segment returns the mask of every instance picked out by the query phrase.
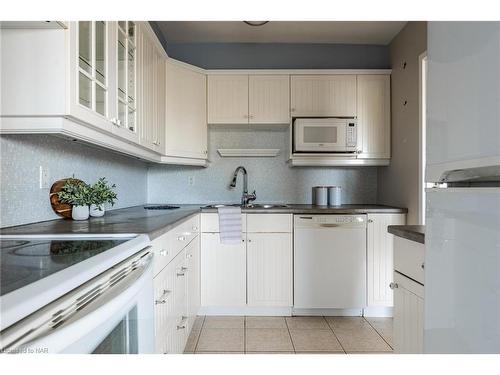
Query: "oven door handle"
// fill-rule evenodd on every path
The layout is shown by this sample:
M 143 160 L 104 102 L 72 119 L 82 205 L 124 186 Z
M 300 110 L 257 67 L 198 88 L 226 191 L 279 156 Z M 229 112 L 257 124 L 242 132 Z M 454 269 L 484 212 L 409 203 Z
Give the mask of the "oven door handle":
M 23 320 L 10 327 L 0 335 L 0 352 L 9 353 L 51 353 L 74 352 L 70 348 L 72 344 L 77 343 L 86 336 L 89 332 L 93 332 L 93 340 L 99 342 L 109 334 L 110 330 L 100 329 L 104 322 L 112 328 L 123 318 L 123 310 L 134 305 L 138 295 L 147 287 L 150 291 L 152 301 L 152 254 L 149 247 L 93 279 Z M 81 344 L 76 346 L 82 349 L 75 353 L 90 352 L 96 348 L 91 345 L 86 346 Z

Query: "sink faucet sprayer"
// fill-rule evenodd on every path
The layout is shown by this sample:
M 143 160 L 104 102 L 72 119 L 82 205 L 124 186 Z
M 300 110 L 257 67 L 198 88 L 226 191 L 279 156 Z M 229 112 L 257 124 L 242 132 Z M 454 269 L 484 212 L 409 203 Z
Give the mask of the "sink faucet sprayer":
M 248 194 L 248 178 L 246 169 L 242 166 L 239 166 L 235 171 L 233 177 L 233 178 L 229 186 L 230 190 L 236 187 L 238 173 L 241 171 L 243 175 L 243 189 L 241 201 L 241 205 L 243 206 L 247 206 L 250 202 L 255 200 L 256 198 L 256 194 L 255 189 L 252 194 Z

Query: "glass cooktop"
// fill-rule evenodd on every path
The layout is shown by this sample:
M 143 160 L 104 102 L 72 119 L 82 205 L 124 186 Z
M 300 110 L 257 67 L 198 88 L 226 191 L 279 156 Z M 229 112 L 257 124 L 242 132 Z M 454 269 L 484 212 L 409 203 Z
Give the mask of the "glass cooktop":
M 61 270 L 99 254 L 130 240 L 131 237 L 124 238 L 98 237 L 66 238 L 32 238 L 0 239 L 1 254 L 0 259 L 0 296 L 11 292 L 48 276 Z

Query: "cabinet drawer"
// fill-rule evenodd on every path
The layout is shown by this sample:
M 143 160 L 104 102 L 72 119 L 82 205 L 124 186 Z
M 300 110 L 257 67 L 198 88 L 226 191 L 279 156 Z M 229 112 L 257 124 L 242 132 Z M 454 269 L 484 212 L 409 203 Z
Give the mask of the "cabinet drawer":
M 217 213 L 201 213 L 201 228 L 202 232 L 207 233 L 219 233 L 219 219 Z M 242 214 L 242 232 L 246 232 L 246 222 L 247 216 L 246 214 Z
M 173 251 L 169 247 L 167 234 L 165 234 L 151 241 L 154 256 L 153 261 L 153 273 L 155 277 L 159 272 L 163 270 L 166 265 L 173 259 L 175 255 Z
M 176 255 L 184 248 L 198 235 L 199 231 L 199 216 L 197 216 L 191 219 L 190 219 L 169 231 L 167 234 L 168 242 L 168 246 L 171 251 Z
M 398 237 L 394 237 L 394 270 L 424 285 L 424 271 L 425 249 L 425 245 Z
M 247 214 L 247 232 L 268 233 L 291 233 L 293 224 L 293 218 L 291 214 Z

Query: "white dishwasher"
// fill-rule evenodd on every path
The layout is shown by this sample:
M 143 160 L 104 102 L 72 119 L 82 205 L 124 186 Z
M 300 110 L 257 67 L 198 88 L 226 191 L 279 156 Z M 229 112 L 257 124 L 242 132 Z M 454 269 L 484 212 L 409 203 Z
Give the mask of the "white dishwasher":
M 360 309 L 366 307 L 366 215 L 294 215 L 294 309 Z

